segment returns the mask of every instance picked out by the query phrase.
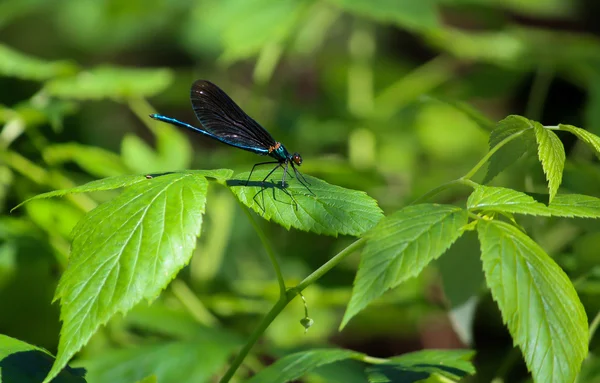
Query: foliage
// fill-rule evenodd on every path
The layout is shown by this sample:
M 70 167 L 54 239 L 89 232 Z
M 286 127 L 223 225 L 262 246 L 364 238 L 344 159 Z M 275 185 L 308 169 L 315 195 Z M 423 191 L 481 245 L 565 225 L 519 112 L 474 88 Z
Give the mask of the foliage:
M 575 3 L 565 0 L 514 1 L 440 0 L 409 1 L 367 0 L 278 1 L 236 0 L 199 2 L 154 0 L 54 2 L 7 0 L 0 5 L 0 27 L 7 29 L 0 55 L 0 313 L 0 375 L 3 382 L 207 382 L 211 381 L 286 382 L 420 382 L 494 381 L 596 382 L 600 375 L 595 334 L 600 321 L 598 247 L 600 129 L 600 40 L 590 34 L 540 27 L 547 19 L 571 17 L 578 22 Z M 186 87 L 198 76 L 217 83 L 291 151 L 302 150 L 307 187 L 291 174 L 282 186 L 282 171 L 256 170 L 249 181 L 250 154 L 187 133 L 149 118 L 156 106 L 193 124 Z M 432 323 L 443 323 L 457 350 L 444 349 Z M 396 42 L 408 42 L 432 55 L 425 63 L 417 52 L 396 52 Z M 586 104 L 569 99 L 570 88 L 587 91 Z

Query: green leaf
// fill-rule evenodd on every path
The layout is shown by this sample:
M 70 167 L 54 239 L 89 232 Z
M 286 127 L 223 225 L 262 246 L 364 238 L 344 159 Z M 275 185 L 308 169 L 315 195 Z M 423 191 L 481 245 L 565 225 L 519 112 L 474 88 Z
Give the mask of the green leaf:
M 156 344 L 147 344 L 142 347 L 138 347 L 118 350 L 111 350 L 88 360 L 78 360 L 77 364 L 85 367 L 88 371 L 86 378 L 89 383 L 99 382 L 122 383 L 131 383 L 153 374 L 158 382 L 197 383 L 205 383 L 212 382 L 214 375 L 224 368 L 229 358 L 239 345 L 236 341 L 232 343 L 228 338 L 213 337 L 212 339 L 198 339 L 182 341 L 174 341 Z
M 562 130 L 567 131 L 573 134 L 592 148 L 597 156 L 600 157 L 600 137 L 592 133 L 580 128 L 571 125 L 559 124 L 559 128 Z
M 0 380 L 9 383 L 13 382 L 26 383 L 39 383 L 51 368 L 54 357 L 47 351 L 41 348 L 4 335 L 0 334 Z M 86 370 L 80 369 L 74 369 L 67 366 L 53 381 L 53 383 L 85 383 L 83 376 Z
M 587 353 L 588 330 L 586 314 L 570 280 L 560 267 L 544 252 L 540 246 L 515 227 L 503 222 L 480 220 L 478 224 L 478 233 L 481 244 L 482 260 L 487 283 L 513 338 L 514 343 L 520 347 L 528 367 L 536 382 L 573 382 L 583 360 Z
M 467 208 L 474 211 L 478 210 L 492 212 L 523 214 L 543 216 L 577 217 L 588 218 L 600 218 L 600 199 L 590 196 L 574 194 L 558 194 L 548 206 L 543 203 L 539 202 L 530 195 L 511 189 L 499 187 L 478 186 L 475 190 L 469 197 L 467 203 Z
M 57 190 L 37 195 L 28 199 L 11 209 L 13 211 L 26 203 L 30 201 L 39 199 L 63 196 L 67 194 L 111 190 L 130 186 L 138 183 L 147 181 L 149 177 L 154 177 L 161 176 L 164 174 L 151 174 L 149 175 L 125 175 L 105 178 L 87 183 L 73 188 Z M 213 179 L 220 183 L 224 184 L 226 180 L 230 178 L 233 173 L 231 169 L 217 169 L 213 170 L 191 170 L 174 173 L 164 173 L 167 174 L 189 174 L 196 175 Z
M 562 175 L 566 158 L 564 148 L 561 141 L 555 133 L 548 129 L 544 128 L 541 124 L 534 122 L 534 128 L 536 139 L 538 143 L 538 156 L 541 162 L 545 174 L 549 184 L 549 201 L 552 202 L 562 181 Z
M 556 196 L 552 202 L 548 207 L 550 214 L 554 216 L 569 217 L 600 218 L 600 199 L 586 195 L 572 194 L 562 194 Z
M 163 91 L 172 81 L 172 72 L 167 69 L 152 69 L 122 68 L 105 66 L 78 73 L 76 76 L 52 80 L 46 84 L 45 89 L 48 94 L 62 98 L 85 100 L 109 99 L 118 100 L 126 100 L 132 98 L 153 96 Z
M 355 359 L 347 359 L 344 360 L 321 366 L 317 368 L 310 373 L 310 376 L 318 376 L 321 382 L 352 383 L 364 383 L 367 381 L 367 377 L 363 362 Z
M 14 353 L 25 351 L 29 351 L 34 350 L 41 351 L 49 355 L 51 355 L 49 352 L 41 348 L 8 336 L 0 334 L 0 360 Z
M 380 296 L 386 291 L 397 286 L 404 281 L 419 274 L 428 263 L 442 255 L 446 250 L 463 232 L 463 227 L 467 224 L 468 218 L 466 210 L 450 205 L 424 204 L 420 205 L 409 206 L 385 218 L 367 235 L 367 243 L 363 251 L 351 298 L 340 327 L 344 327 L 351 318 L 368 305 L 371 301 Z
M 510 137 L 515 137 L 505 144 L 494 153 L 489 162 L 487 172 L 483 182 L 486 183 L 490 181 L 501 172 L 535 147 L 533 128 L 533 123 L 529 120 L 523 117 L 515 115 L 511 115 L 500 121 L 495 129 L 490 133 L 489 146 L 491 151 L 500 143 Z
M 251 378 L 247 383 L 283 383 L 295 380 L 318 367 L 324 365 L 347 359 L 356 358 L 361 358 L 364 354 L 349 350 L 339 349 L 314 349 L 316 350 L 303 351 L 288 355 L 280 359 Z
M 131 186 L 116 198 L 99 206 L 84 217 L 73 230 L 72 250 L 68 266 L 61 278 L 55 296 L 61 303 L 61 319 L 63 323 L 56 362 L 45 382 L 49 381 L 90 338 L 100 325 L 104 324 L 117 312 L 125 313 L 142 299 L 153 300 L 189 260 L 196 245 L 196 238 L 200 233 L 208 183 L 197 171 L 162 175 Z
M 469 197 L 467 201 L 467 209 L 475 211 L 479 210 L 483 211 L 516 213 L 536 215 L 549 216 L 550 212 L 547 206 L 537 201 L 531 196 L 521 192 L 511 189 L 499 187 L 491 187 L 479 185 Z
M 336 5 L 348 12 L 384 23 L 392 23 L 404 28 L 417 31 L 424 31 L 438 28 L 440 25 L 437 8 L 436 1 L 432 0 L 411 1 L 393 0 L 380 0 L 375 4 L 369 0 L 329 0 L 331 3 Z
M 376 201 L 363 192 L 344 188 L 329 184 L 319 179 L 305 175 L 312 191 L 315 195 L 310 194 L 304 186 L 300 184 L 296 178 L 287 177 L 286 182 L 290 184 L 282 191 L 281 184 L 281 172 L 276 172 L 265 184 L 266 188 L 262 189 L 261 181 L 271 170 L 258 170 L 253 173 L 251 182 L 245 186 L 249 173 L 242 173 L 235 176 L 233 180 L 227 182 L 232 191 L 243 204 L 251 208 L 265 219 L 274 221 L 287 229 L 291 227 L 301 230 L 322 234 L 336 236 L 340 234 L 358 236 L 373 227 L 382 217 L 381 209 L 377 205 Z
M 147 181 L 146 175 L 122 175 L 98 180 L 87 183 L 86 184 L 68 189 L 57 190 L 37 195 L 22 202 L 10 210 L 13 211 L 29 201 L 45 198 L 63 196 L 67 194 L 109 190 L 116 189 L 136 184 L 137 183 Z
M 78 69 L 73 63 L 63 61 L 57 61 L 51 62 L 38 59 L 21 53 L 5 45 L 0 44 L 0 76 L 14 77 L 27 80 L 35 80 L 40 81 L 49 79 L 55 77 L 72 74 Z
M 120 157 L 116 154 L 108 151 L 99 147 L 87 146 L 76 143 L 67 143 L 65 144 L 56 144 L 46 147 L 43 152 L 44 160 L 51 165 L 57 165 L 68 161 L 72 161 L 90 174 L 99 177 L 108 177 L 126 174 L 130 171 L 123 163 Z
M 367 369 L 369 377 L 369 382 L 387 382 L 402 383 L 417 382 L 426 379 L 432 374 L 436 374 L 452 380 L 459 380 L 464 377 L 475 373 L 475 369 L 473 365 L 470 361 L 476 352 L 469 350 L 424 350 L 405 354 L 398 357 L 391 358 L 388 363 L 377 364 Z

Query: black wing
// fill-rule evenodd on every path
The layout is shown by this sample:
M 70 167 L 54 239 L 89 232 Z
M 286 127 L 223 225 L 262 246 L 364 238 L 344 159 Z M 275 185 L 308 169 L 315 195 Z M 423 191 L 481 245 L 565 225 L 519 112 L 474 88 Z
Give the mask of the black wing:
M 259 124 L 245 113 L 225 92 L 211 82 L 204 80 L 197 80 L 191 87 L 191 100 L 193 109 L 198 119 L 207 133 L 227 144 L 261 154 L 267 154 L 270 147 L 274 146 L 276 142 L 270 134 Z

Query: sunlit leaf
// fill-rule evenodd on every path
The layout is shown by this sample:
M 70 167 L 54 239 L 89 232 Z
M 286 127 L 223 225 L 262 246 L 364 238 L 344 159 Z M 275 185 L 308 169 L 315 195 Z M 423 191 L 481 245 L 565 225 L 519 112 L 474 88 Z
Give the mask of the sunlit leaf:
M 583 360 L 587 353 L 588 325 L 586 314 L 570 280 L 560 267 L 544 252 L 540 246 L 515 227 L 503 222 L 480 220 L 477 225 L 481 248 L 483 265 L 487 283 L 513 338 L 514 343 L 520 347 L 528 367 L 536 382 L 573 382 Z
M 189 260 L 200 233 L 208 183 L 205 177 L 193 172 L 162 175 L 128 187 L 116 198 L 99 206 L 84 217 L 73 230 L 72 250 L 68 266 L 61 278 L 54 299 L 60 299 L 62 327 L 57 359 L 46 381 L 53 377 L 90 338 L 100 325 L 104 324 L 117 312 L 126 312 L 142 299 L 153 300 Z
M 541 163 L 548 182 L 549 190 L 549 201 L 552 202 L 562 181 L 562 175 L 566 158 L 564 148 L 561 141 L 555 133 L 549 129 L 544 128 L 541 124 L 534 122 L 534 130 L 537 142 L 538 142 L 538 156 Z
M 104 99 L 125 100 L 131 98 L 153 96 L 163 91 L 172 81 L 172 71 L 165 69 L 150 69 L 107 67 L 98 67 L 78 73 L 76 76 L 51 80 L 46 85 L 45 89 L 49 95 L 63 98 L 84 100 L 93 99 Z
M 570 125 L 560 124 L 559 126 L 561 130 L 565 130 L 577 136 L 581 140 L 590 146 L 595 152 L 596 156 L 600 157 L 600 137 L 586 130 Z
M 306 175 L 305 176 L 314 195 L 310 194 L 306 188 L 298 182 L 296 178 L 287 177 L 286 183 L 290 183 L 285 189 L 281 188 L 281 172 L 277 170 L 265 184 L 264 190 L 261 182 L 270 170 L 258 170 L 253 173 L 251 182 L 245 186 L 249 173 L 242 173 L 235 176 L 233 180 L 228 181 L 229 187 L 242 203 L 251 208 L 265 219 L 274 221 L 288 229 L 292 227 L 301 230 L 321 234 L 336 236 L 340 234 L 358 236 L 374 226 L 382 217 L 382 213 L 375 200 L 362 191 L 352 190 L 329 184 L 319 179 Z
M 487 183 L 497 175 L 524 155 L 535 148 L 535 138 L 533 132 L 533 123 L 529 120 L 521 116 L 511 115 L 500 121 L 495 129 L 490 133 L 489 146 L 491 151 L 499 144 L 510 137 L 514 138 L 506 143 L 493 154 L 489 162 L 486 175 L 483 182 Z
M 46 162 L 53 165 L 57 165 L 68 161 L 72 161 L 90 174 L 99 177 L 108 177 L 126 174 L 130 171 L 123 163 L 120 157 L 116 154 L 108 151 L 99 147 L 87 146 L 76 143 L 68 143 L 64 144 L 58 144 L 50 145 L 44 148 L 43 155 Z
M 293 381 L 320 366 L 347 359 L 363 357 L 363 354 L 354 351 L 341 349 L 316 349 L 300 352 L 288 355 L 280 359 L 251 378 L 247 383 L 283 383 Z
M 556 195 L 553 201 L 548 205 L 538 201 L 530 195 L 511 189 L 499 187 L 478 186 L 470 196 L 467 202 L 467 208 L 471 210 L 477 210 L 493 212 L 503 212 L 544 216 L 578 217 L 589 218 L 600 218 L 600 199 L 590 196 L 575 194 L 560 194 Z
M 73 73 L 78 69 L 75 65 L 69 62 L 63 61 L 57 61 L 51 62 L 38 59 L 19 52 L 5 45 L 0 44 L 0 76 L 15 77 L 28 80 L 44 80 Z
M 369 382 L 377 383 L 381 382 L 406 383 L 418 382 L 428 378 L 432 374 L 436 374 L 452 380 L 457 381 L 464 377 L 475 373 L 475 368 L 470 361 L 474 355 L 474 351 L 468 350 L 425 350 L 405 354 L 389 359 L 388 363 L 376 364 L 366 369 L 369 377 Z
M 364 308 L 373 300 L 388 290 L 397 286 L 404 281 L 419 274 L 428 263 L 442 255 L 446 250 L 463 233 L 463 226 L 467 224 L 468 215 L 466 210 L 451 205 L 423 204 L 407 207 L 383 219 L 367 236 L 368 241 L 363 251 L 351 298 L 342 322 L 341 328 L 355 315 Z

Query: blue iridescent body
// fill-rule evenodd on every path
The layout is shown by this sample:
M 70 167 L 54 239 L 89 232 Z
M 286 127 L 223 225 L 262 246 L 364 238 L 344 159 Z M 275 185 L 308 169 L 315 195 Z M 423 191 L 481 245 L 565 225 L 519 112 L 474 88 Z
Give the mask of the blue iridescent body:
M 303 176 L 295 167 L 302 165 L 302 157 L 297 153 L 290 154 L 282 143 L 277 141 L 258 123 L 250 117 L 223 91 L 211 82 L 204 80 L 198 80 L 192 85 L 190 98 L 195 114 L 202 126 L 198 127 L 167 116 L 156 114 L 149 115 L 151 118 L 180 127 L 186 128 L 214 139 L 226 144 L 261 155 L 268 155 L 276 161 L 263 162 L 254 165 L 250 173 L 249 180 L 255 167 L 266 164 L 278 164 L 263 180 L 263 183 L 277 168 L 282 167 L 284 171 L 281 185 L 285 188 L 285 179 L 290 165 L 301 183 L 310 191 Z

